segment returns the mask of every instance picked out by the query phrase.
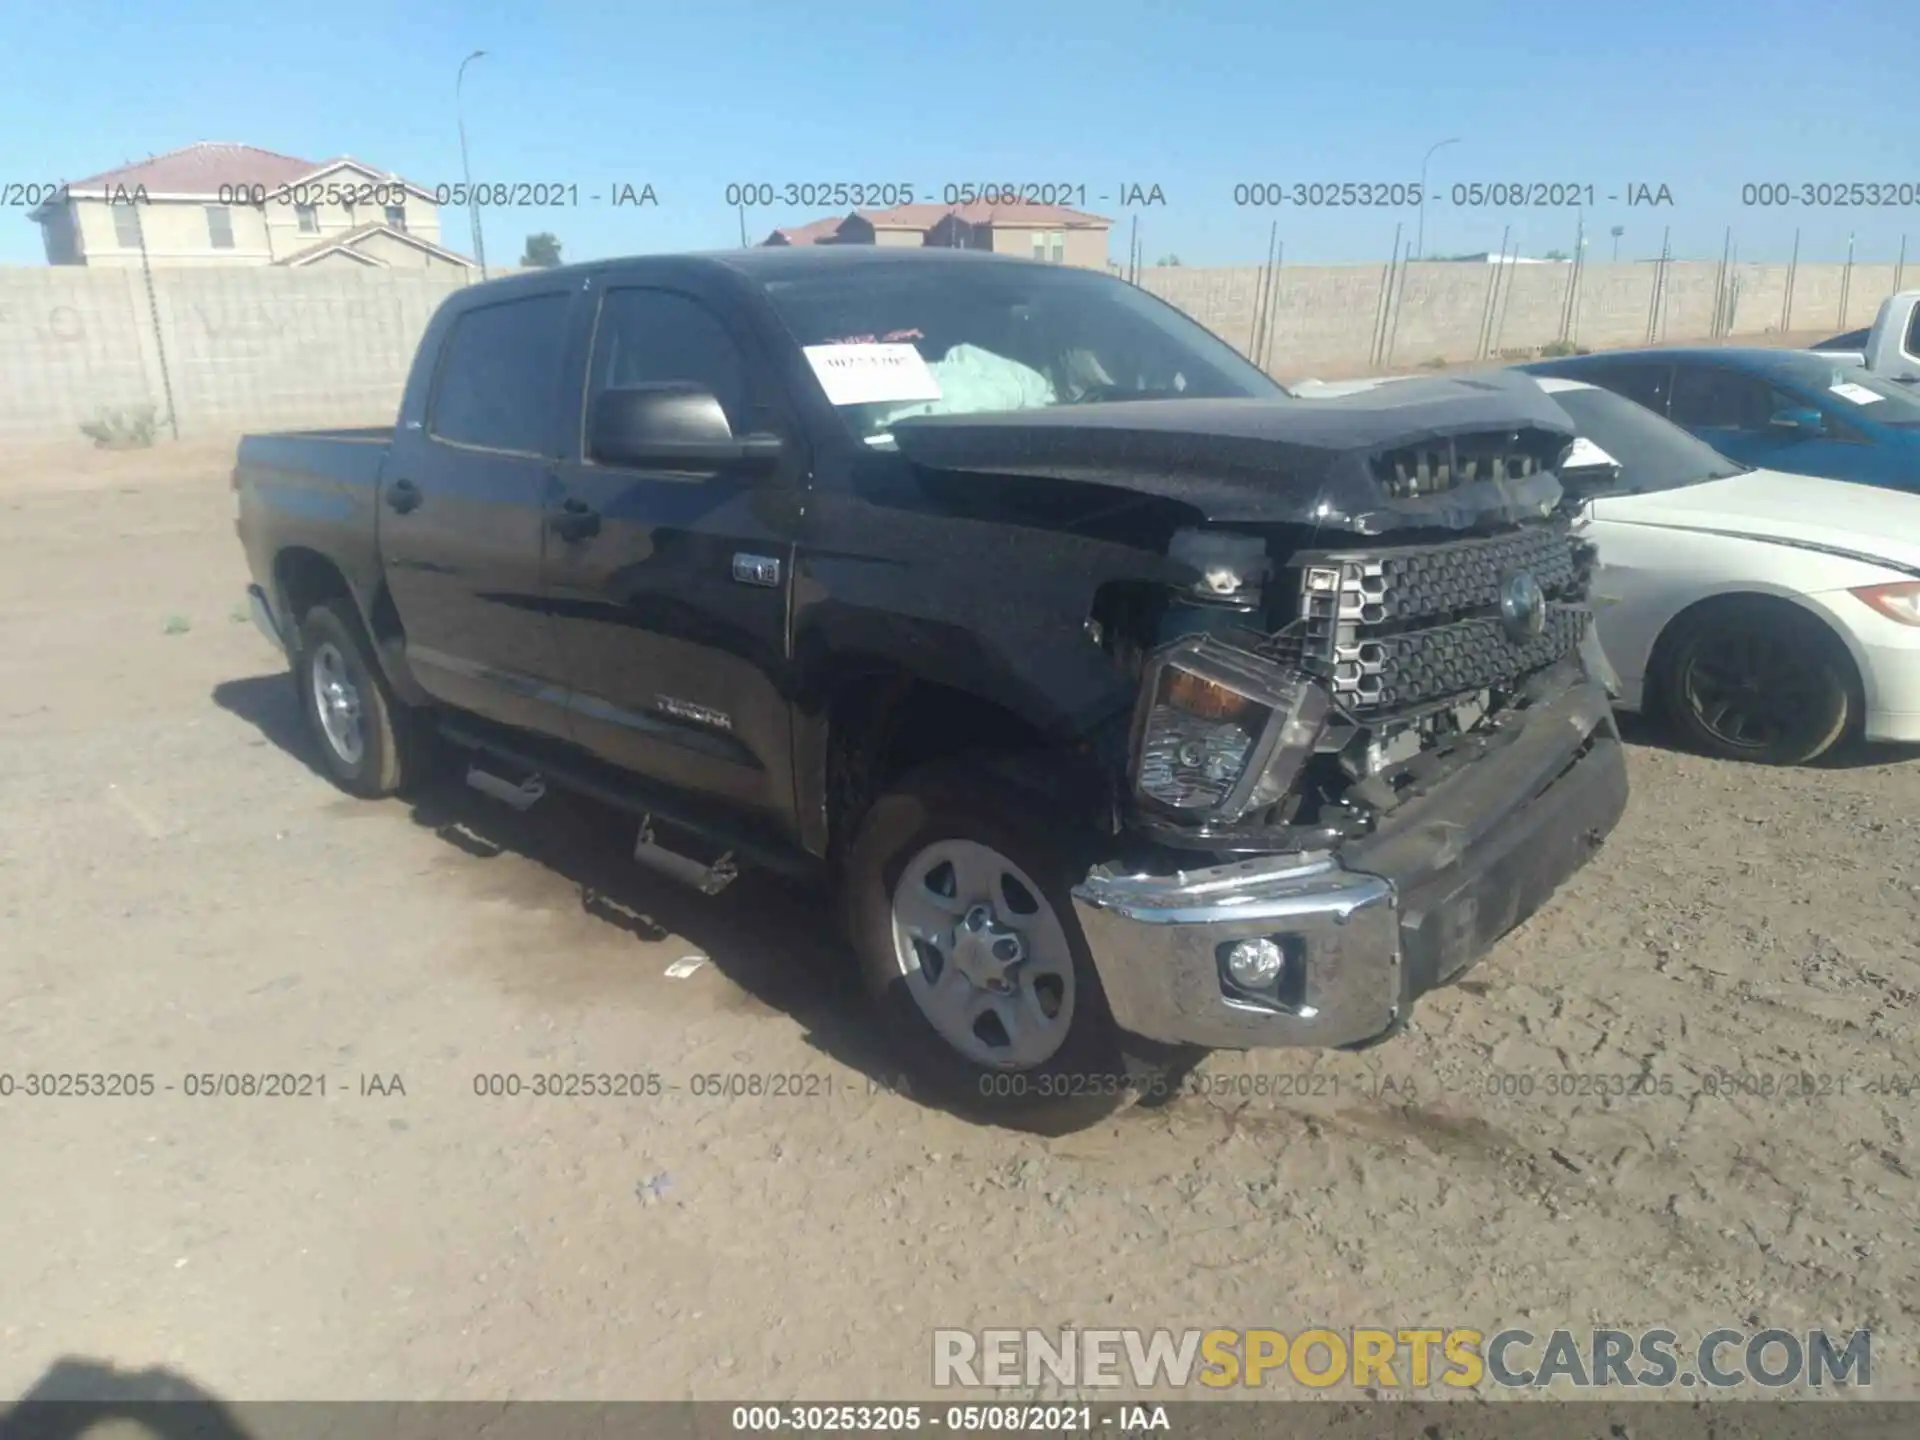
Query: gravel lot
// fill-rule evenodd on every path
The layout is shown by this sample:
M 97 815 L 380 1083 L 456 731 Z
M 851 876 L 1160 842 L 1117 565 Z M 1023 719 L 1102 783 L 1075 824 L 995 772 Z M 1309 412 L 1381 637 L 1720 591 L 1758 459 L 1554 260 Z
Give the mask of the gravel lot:
M 1920 1077 L 1920 760 L 1894 753 L 1807 772 L 1762 772 L 1634 744 L 1631 812 L 1597 862 L 1461 986 L 1425 1001 L 1410 1035 L 1366 1054 L 1214 1056 L 1175 1101 L 1055 1139 L 982 1126 L 871 1085 L 884 1063 L 861 1029 L 854 977 L 815 903 L 753 878 L 708 901 L 633 869 L 610 816 L 559 802 L 523 818 L 459 788 L 419 805 L 349 801 L 310 769 L 289 682 L 245 617 L 224 450 L 179 448 L 0 466 L 0 1070 L 152 1074 L 148 1098 L 1 1099 L 0 1392 L 18 1394 L 65 1356 L 175 1369 L 225 1398 L 930 1398 L 933 1327 L 1466 1325 L 1874 1328 L 1876 1396 L 1919 1394 L 1916 1095 L 1870 1094 L 1876 1081 Z M 475 1075 L 653 1071 L 680 1091 L 645 1100 L 477 1098 Z M 189 1098 L 185 1077 L 213 1071 L 324 1075 L 324 1098 Z M 1812 1099 L 1708 1094 L 1718 1071 L 1831 1076 L 1832 1093 Z M 807 1098 L 696 1097 L 695 1075 L 806 1074 Z M 1652 1077 L 1646 1095 L 1560 1094 L 1567 1075 Z

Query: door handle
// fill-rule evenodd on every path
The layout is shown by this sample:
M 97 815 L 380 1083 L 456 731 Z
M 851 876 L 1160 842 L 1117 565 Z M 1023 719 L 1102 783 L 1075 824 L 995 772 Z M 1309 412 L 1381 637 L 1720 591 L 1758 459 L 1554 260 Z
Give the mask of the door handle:
M 394 481 L 387 491 L 387 505 L 399 514 L 406 514 L 418 508 L 423 498 L 416 484 L 409 479 L 402 478 Z
M 553 528 L 562 540 L 577 541 L 593 537 L 599 533 L 601 524 L 601 514 L 579 499 L 567 499 L 553 518 Z

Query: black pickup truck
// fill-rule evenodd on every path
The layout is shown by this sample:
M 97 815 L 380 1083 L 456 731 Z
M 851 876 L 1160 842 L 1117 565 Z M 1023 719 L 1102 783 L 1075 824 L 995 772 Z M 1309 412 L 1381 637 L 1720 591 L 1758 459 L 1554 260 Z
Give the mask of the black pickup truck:
M 1621 816 L 1628 787 L 1586 599 L 1592 558 L 1557 472 L 1574 438 L 1568 419 L 1524 377 L 1413 381 L 1340 400 L 1298 400 L 1176 309 L 1109 275 L 968 252 L 824 247 L 626 259 L 524 274 L 463 290 L 440 307 L 420 344 L 394 429 L 245 437 L 234 476 L 256 620 L 289 659 L 323 764 L 348 792 L 378 798 L 417 779 L 428 756 L 465 755 L 471 784 L 523 807 L 557 784 L 639 816 L 636 859 L 716 892 L 745 864 L 834 883 L 881 1021 L 920 1079 L 1015 1105 L 1122 1092 L 1192 1049 L 1369 1045 L 1397 1031 L 1420 993 L 1457 976 L 1585 862 Z

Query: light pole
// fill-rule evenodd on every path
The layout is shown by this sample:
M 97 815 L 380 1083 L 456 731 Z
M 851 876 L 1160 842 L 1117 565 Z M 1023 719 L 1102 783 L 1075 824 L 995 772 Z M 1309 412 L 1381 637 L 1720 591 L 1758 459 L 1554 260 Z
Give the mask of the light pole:
M 473 190 L 464 120 L 461 91 L 467 66 L 488 53 L 483 50 L 477 50 L 461 61 L 456 78 L 456 113 L 460 142 L 463 171 L 475 256 L 480 266 L 483 282 L 488 278 L 479 205 Z
M 1452 144 L 1459 143 L 1459 137 L 1453 137 L 1437 142 L 1429 148 L 1423 158 L 1420 175 L 1420 195 L 1419 212 L 1414 253 L 1417 259 L 1424 259 L 1424 213 L 1426 194 L 1426 182 L 1428 165 L 1434 153 L 1439 149 Z
M 1619 241 L 1624 232 L 1624 226 L 1616 224 L 1610 228 L 1610 234 L 1613 241 L 1612 254 L 1612 260 L 1618 262 Z

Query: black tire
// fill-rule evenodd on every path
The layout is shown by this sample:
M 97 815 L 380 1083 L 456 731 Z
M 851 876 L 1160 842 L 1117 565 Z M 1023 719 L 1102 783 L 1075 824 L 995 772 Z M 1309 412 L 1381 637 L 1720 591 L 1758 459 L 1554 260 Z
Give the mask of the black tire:
M 334 598 L 314 605 L 298 621 L 293 671 L 296 690 L 322 769 L 341 789 L 360 798 L 375 799 L 393 795 L 417 778 L 421 765 L 425 731 L 418 717 L 397 701 L 375 661 L 363 626 L 350 601 Z M 342 744 L 322 712 L 322 686 L 316 682 L 316 672 L 335 668 L 348 684 L 357 705 L 359 744 L 357 753 Z
M 1122 1033 L 1116 1025 L 1070 899 L 1070 887 L 1086 872 L 1089 857 L 1050 822 L 1045 802 L 1031 789 L 982 762 L 948 761 L 922 768 L 894 785 L 866 811 L 847 853 L 841 892 L 850 934 L 886 1040 L 908 1078 L 909 1088 L 963 1112 L 1058 1133 L 1097 1122 L 1132 1099 L 1165 1098 L 1170 1069 L 1190 1065 L 1199 1053 L 1157 1046 Z M 985 1063 L 964 1053 L 927 1018 L 896 949 L 894 899 L 910 864 L 942 841 L 987 846 L 1032 880 L 1037 900 L 1051 911 L 1071 955 L 1071 1014 L 1063 1038 L 1044 1062 L 1023 1068 Z M 1011 923 L 1045 925 L 1016 906 L 1000 912 Z
M 1773 765 L 1808 764 L 1834 749 L 1860 719 L 1859 691 L 1852 660 L 1838 639 L 1818 619 L 1788 602 L 1744 598 L 1709 604 L 1682 618 L 1659 645 L 1650 684 L 1661 716 L 1691 748 L 1713 757 Z

